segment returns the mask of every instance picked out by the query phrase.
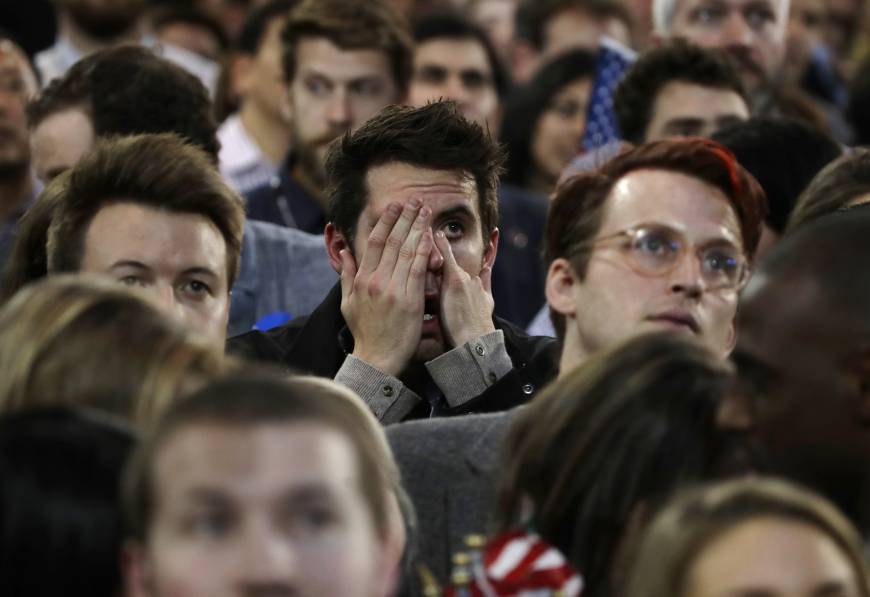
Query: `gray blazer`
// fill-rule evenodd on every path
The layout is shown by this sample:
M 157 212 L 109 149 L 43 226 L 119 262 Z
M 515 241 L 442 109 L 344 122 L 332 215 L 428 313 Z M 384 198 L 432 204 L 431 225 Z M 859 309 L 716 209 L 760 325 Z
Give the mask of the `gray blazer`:
M 278 312 L 288 313 L 292 318 L 310 314 L 322 301 L 339 277 L 328 262 L 323 235 L 315 235 L 265 222 L 249 220 L 245 225 L 242 248 L 240 273 L 233 288 L 228 335 L 232 336 L 251 330 L 254 324 L 264 316 Z
M 451 558 L 454 553 L 465 550 L 465 538 L 470 534 L 489 534 L 491 520 L 494 516 L 499 462 L 504 437 L 518 410 L 514 409 L 505 412 L 411 421 L 386 427 L 386 432 L 400 469 L 403 484 L 415 507 L 418 523 L 415 558 L 411 563 L 411 578 L 403 580 L 402 595 L 423 595 L 415 565 L 421 563 L 427 566 L 443 589 L 449 579 Z

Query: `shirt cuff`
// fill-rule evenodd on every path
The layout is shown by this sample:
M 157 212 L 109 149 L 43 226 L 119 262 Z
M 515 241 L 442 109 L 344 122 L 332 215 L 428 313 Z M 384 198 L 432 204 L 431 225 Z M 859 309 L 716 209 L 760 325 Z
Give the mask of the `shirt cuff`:
M 433 360 L 426 363 L 427 370 L 445 397 L 450 407 L 454 408 L 481 394 L 512 370 L 513 366 L 506 349 L 502 330 L 495 330 L 463 345 L 452 349 Z
M 378 420 L 385 424 L 399 422 L 407 416 L 422 399 L 406 387 L 400 380 L 385 373 L 363 360 L 351 355 L 347 355 L 334 380 L 350 389 L 360 396 L 372 411 Z

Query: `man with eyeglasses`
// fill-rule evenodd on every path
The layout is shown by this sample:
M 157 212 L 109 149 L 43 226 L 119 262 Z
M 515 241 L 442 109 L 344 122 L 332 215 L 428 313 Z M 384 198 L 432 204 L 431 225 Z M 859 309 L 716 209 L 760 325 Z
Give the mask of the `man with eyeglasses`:
M 738 290 L 747 282 L 761 230 L 765 201 L 762 189 L 723 146 L 704 138 L 667 139 L 628 150 L 595 170 L 569 179 L 556 190 L 548 217 L 545 252 L 549 267 L 545 291 L 556 331 L 562 342 L 560 376 L 582 364 L 591 353 L 643 332 L 665 330 L 692 335 L 725 358 L 736 343 L 735 322 Z M 449 554 L 463 550 L 466 535 L 484 532 L 495 494 L 498 455 L 516 409 L 503 413 L 405 423 L 388 428 L 388 436 L 401 469 L 403 481 L 420 515 L 418 557 L 440 581 L 448 578 Z

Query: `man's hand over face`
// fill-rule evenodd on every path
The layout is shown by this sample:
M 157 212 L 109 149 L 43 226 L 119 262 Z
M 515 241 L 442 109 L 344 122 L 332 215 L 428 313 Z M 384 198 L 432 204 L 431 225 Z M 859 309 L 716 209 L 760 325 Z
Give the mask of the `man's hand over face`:
M 427 265 L 434 241 L 430 227 L 431 211 L 419 198 L 412 198 L 403 207 L 393 202 L 386 208 L 369 236 L 358 271 L 354 258 L 348 249 L 341 250 L 342 267 L 341 276 L 342 296 L 341 311 L 355 340 L 354 355 L 389 375 L 397 376 L 408 364 L 420 343 L 424 306 L 424 293 Z
M 451 347 L 459 346 L 495 330 L 492 318 L 494 307 L 494 301 L 491 290 L 491 267 L 485 266 L 478 276 L 472 276 L 457 264 L 450 243 L 440 230 L 435 236 L 434 241 L 444 260 L 440 294 L 442 326 Z

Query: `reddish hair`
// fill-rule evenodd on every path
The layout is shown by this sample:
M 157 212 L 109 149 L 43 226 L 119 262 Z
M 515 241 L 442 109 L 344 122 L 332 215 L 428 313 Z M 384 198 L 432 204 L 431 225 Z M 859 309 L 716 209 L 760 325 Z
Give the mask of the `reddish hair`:
M 560 257 L 569 259 L 577 274 L 582 278 L 585 274 L 590 255 L 591 242 L 599 232 L 603 218 L 604 205 L 614 186 L 621 178 L 634 171 L 644 169 L 668 170 L 693 177 L 709 184 L 722 191 L 735 211 L 740 227 L 744 252 L 748 260 L 752 263 L 760 239 L 762 223 L 767 211 L 766 198 L 764 192 L 754 177 L 740 165 L 732 152 L 724 146 L 712 140 L 701 138 L 681 138 L 661 140 L 635 147 L 630 147 L 595 170 L 570 177 L 556 189 L 549 211 L 545 244 L 545 256 L 548 263 Z M 560 337 L 564 331 L 564 318 L 553 313 L 554 324 Z

